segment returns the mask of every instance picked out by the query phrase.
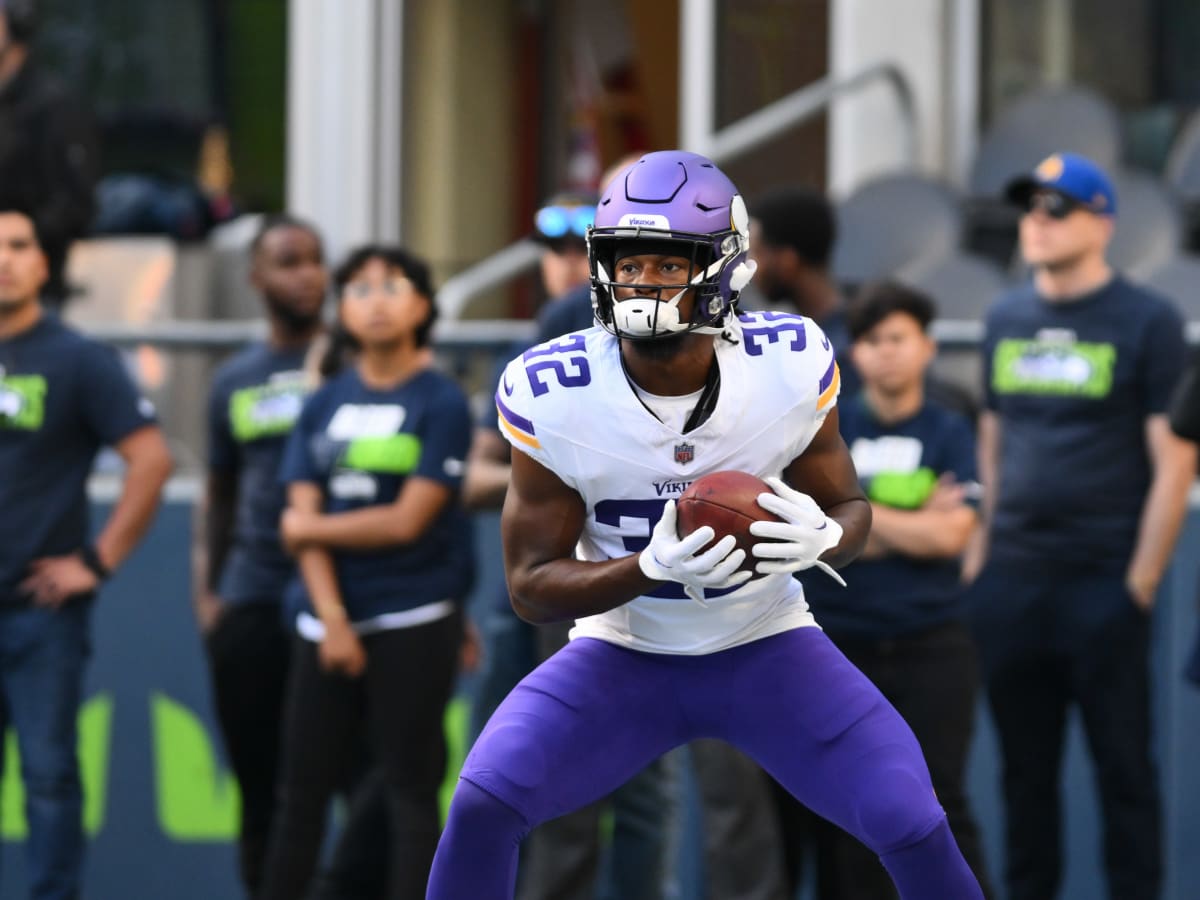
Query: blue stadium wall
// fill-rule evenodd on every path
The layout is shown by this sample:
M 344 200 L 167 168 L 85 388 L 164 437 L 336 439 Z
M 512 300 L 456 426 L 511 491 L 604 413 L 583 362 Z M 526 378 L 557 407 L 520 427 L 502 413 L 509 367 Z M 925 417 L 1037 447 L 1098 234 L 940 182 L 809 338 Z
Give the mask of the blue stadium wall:
M 207 674 L 190 610 L 189 577 L 190 506 L 183 503 L 167 503 L 145 543 L 106 589 L 95 610 L 94 647 L 81 723 L 81 754 L 87 798 L 84 819 L 90 838 L 85 895 L 94 898 L 217 900 L 242 897 L 235 878 L 234 838 L 238 807 L 237 791 L 226 766 L 211 708 Z M 1189 900 L 1200 874 L 1200 765 L 1200 692 L 1184 683 L 1179 674 L 1197 626 L 1196 593 L 1200 539 L 1200 514 L 1193 512 L 1187 523 L 1180 551 L 1160 597 L 1156 617 L 1156 690 L 1158 741 L 1165 802 L 1168 874 L 1167 900 Z M 1067 819 L 1065 900 L 1105 896 L 1100 868 L 1100 817 L 1092 792 L 1093 774 L 1075 721 L 1065 766 L 1064 807 Z M 983 711 L 970 770 L 970 789 L 985 836 L 993 875 L 999 874 L 1002 833 L 995 740 Z M 11 734 L 7 746 L 9 763 L 0 794 L 0 835 L 4 839 L 0 867 L 0 899 L 26 895 L 22 846 L 25 828 Z M 703 872 L 698 849 L 700 822 L 691 798 L 680 865 L 680 883 L 683 900 L 702 899 Z M 477 520 L 484 571 L 500 577 L 496 518 L 486 515 Z M 471 692 L 467 679 L 450 728 L 457 733 Z M 485 595 L 490 581 L 484 577 L 478 595 Z M 108 511 L 97 507 L 97 521 Z

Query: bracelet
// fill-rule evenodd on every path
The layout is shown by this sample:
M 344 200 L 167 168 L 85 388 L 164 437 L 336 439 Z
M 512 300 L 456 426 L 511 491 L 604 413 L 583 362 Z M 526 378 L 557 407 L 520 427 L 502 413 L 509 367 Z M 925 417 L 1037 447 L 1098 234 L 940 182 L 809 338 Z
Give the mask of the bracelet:
M 111 570 L 105 566 L 93 544 L 87 544 L 80 549 L 78 555 L 85 566 L 101 581 L 107 580 L 111 575 Z

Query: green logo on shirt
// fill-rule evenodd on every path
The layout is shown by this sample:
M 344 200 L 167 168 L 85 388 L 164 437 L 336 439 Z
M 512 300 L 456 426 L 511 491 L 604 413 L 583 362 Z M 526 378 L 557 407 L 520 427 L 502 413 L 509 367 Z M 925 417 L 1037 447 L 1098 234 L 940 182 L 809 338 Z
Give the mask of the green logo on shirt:
M 421 441 L 415 434 L 403 433 L 381 437 L 358 437 L 349 442 L 341 463 L 344 467 L 359 471 L 383 474 L 406 475 L 415 469 L 421 457 Z
M 884 506 L 909 510 L 918 509 L 925 504 L 937 483 L 937 475 L 930 467 L 922 467 L 910 472 L 888 471 L 881 471 L 871 477 L 867 491 L 870 500 Z
M 43 425 L 45 413 L 45 399 L 47 392 L 47 381 L 43 375 L 7 375 L 0 378 L 0 429 L 38 430 Z
M 1029 394 L 1104 398 L 1111 392 L 1117 352 L 1115 345 L 1104 343 L 1068 342 L 1049 342 L 1011 338 L 998 341 L 992 360 L 992 387 L 998 394 Z
M 234 391 L 231 395 L 229 403 L 229 414 L 232 434 L 237 441 L 243 443 L 290 433 L 300 413 L 306 394 L 306 388 L 302 382 L 288 381 L 282 383 L 252 386 Z

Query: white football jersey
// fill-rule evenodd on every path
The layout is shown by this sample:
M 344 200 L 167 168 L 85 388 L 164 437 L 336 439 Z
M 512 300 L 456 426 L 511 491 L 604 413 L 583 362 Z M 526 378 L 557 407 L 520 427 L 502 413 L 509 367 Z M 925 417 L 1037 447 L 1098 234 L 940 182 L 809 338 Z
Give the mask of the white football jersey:
M 837 399 L 840 378 L 829 341 L 813 320 L 787 313 L 744 313 L 728 335 L 714 338 L 721 380 L 716 406 L 707 421 L 685 434 L 664 425 L 638 399 L 621 366 L 618 340 L 599 327 L 572 333 L 530 349 L 507 365 L 496 393 L 500 429 L 513 446 L 549 469 L 583 498 L 588 515 L 575 554 L 581 560 L 601 561 L 641 552 L 666 502 L 679 496 L 698 476 L 721 470 L 740 470 L 760 477 L 777 476 L 807 447 Z M 570 637 L 593 637 L 646 652 L 700 654 L 715 652 L 796 627 L 815 625 L 798 580 L 784 574 L 762 577 L 739 589 L 736 599 L 721 600 L 729 591 L 707 591 L 705 608 L 687 597 L 681 585 L 672 582 L 610 611 L 578 620 Z

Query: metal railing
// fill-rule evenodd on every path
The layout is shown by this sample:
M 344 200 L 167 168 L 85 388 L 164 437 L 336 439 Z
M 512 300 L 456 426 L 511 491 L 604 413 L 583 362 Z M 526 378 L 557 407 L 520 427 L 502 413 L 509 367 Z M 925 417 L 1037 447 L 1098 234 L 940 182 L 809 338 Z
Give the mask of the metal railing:
M 81 330 L 99 340 L 121 347 L 149 345 L 169 350 L 194 351 L 225 351 L 237 349 L 250 342 L 263 339 L 267 334 L 266 320 L 183 320 L 177 319 L 154 324 L 128 325 L 119 323 L 89 324 L 81 326 Z M 454 350 L 506 348 L 515 343 L 531 343 L 536 335 L 536 323 L 529 320 L 500 319 L 490 320 L 438 321 L 432 337 L 439 347 Z
M 914 165 L 919 157 L 919 136 L 913 92 L 903 72 L 892 63 L 876 63 L 844 77 L 827 76 L 793 92 L 711 134 L 693 149 L 708 156 L 719 164 L 727 163 L 763 146 L 792 128 L 816 117 L 837 98 L 877 82 L 882 82 L 893 89 L 904 127 L 904 137 L 901 143 L 905 164 Z M 448 279 L 438 292 L 438 308 L 445 320 L 460 320 L 471 300 L 532 269 L 540 256 L 540 247 L 525 238 L 508 246 Z
M 172 350 L 232 350 L 264 337 L 268 330 L 264 320 L 219 321 L 176 320 L 153 325 L 91 324 L 82 327 L 84 331 L 95 338 L 117 346 L 127 347 L 145 344 Z M 441 320 L 435 326 L 433 337 L 437 348 L 448 350 L 506 350 L 515 344 L 530 344 L 536 335 L 536 323 L 529 320 L 501 319 Z M 971 349 L 978 346 L 983 336 L 983 321 L 940 319 L 931 324 L 931 333 L 941 347 L 948 349 Z M 1200 321 L 1186 322 L 1186 338 L 1190 344 L 1200 345 Z

